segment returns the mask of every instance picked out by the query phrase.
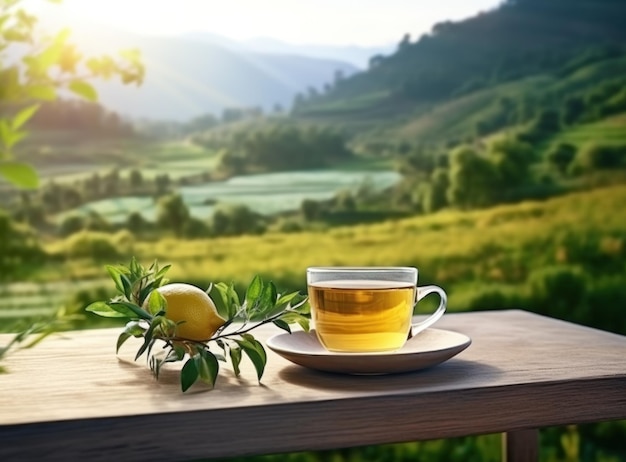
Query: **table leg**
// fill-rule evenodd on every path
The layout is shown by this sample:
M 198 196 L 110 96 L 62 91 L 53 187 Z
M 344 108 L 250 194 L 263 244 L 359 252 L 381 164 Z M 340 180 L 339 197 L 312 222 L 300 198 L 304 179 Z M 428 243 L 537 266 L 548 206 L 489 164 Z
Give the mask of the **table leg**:
M 502 449 L 502 459 L 506 462 L 537 462 L 539 459 L 539 433 L 538 429 L 530 429 L 526 430 L 511 431 L 503 434 Z

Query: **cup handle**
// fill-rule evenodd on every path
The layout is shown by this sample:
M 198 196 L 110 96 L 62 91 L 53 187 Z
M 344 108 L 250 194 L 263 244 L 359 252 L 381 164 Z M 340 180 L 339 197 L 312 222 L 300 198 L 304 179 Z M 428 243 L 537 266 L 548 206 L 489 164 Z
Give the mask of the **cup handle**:
M 421 299 L 434 292 L 438 293 L 440 297 L 440 304 L 434 313 L 426 319 L 420 322 L 412 324 L 410 333 L 409 334 L 409 338 L 416 335 L 432 325 L 441 318 L 446 310 L 447 302 L 447 294 L 442 288 L 435 285 L 426 285 L 428 286 L 417 287 L 416 292 L 416 300 L 415 304 L 417 304 Z

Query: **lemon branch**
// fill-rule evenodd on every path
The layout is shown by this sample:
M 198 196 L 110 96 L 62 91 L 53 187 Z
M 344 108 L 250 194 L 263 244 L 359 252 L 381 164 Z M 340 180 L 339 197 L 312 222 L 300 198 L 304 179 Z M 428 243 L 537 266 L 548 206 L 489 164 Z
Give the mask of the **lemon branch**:
M 279 294 L 273 282 L 264 282 L 259 276 L 255 276 L 249 285 L 242 301 L 233 285 L 221 282 L 212 284 L 206 292 L 188 284 L 169 284 L 165 276 L 170 266 L 160 267 L 156 261 L 146 269 L 133 258 L 128 266 L 106 266 L 107 271 L 115 284 L 118 295 L 107 301 L 99 301 L 87 306 L 86 311 L 105 317 L 126 318 L 127 322 L 117 341 L 117 351 L 131 337 L 144 339 L 135 356 L 135 361 L 145 354 L 152 373 L 158 379 L 161 368 L 169 362 L 185 361 L 179 376 L 183 392 L 198 381 L 214 386 L 219 370 L 219 362 L 230 362 L 236 375 L 240 375 L 240 364 L 244 356 L 252 362 L 260 382 L 268 359 L 263 345 L 250 333 L 261 326 L 272 323 L 281 329 L 291 332 L 290 324 L 297 324 L 307 331 L 309 327 L 309 305 L 306 297 L 298 293 Z M 153 348 L 157 342 L 163 343 L 163 347 L 153 354 Z M 226 329 L 234 323 L 241 323 L 240 327 L 232 331 Z M 180 298 L 182 288 L 185 298 L 184 304 Z M 211 351 L 211 346 L 220 350 Z M 208 328 L 210 333 L 203 334 Z

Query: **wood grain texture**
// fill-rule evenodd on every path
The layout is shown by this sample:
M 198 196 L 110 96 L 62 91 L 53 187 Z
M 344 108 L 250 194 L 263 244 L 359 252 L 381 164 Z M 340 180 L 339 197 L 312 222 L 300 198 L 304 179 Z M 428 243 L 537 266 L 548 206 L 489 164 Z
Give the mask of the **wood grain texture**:
M 153 379 L 144 361 L 131 361 L 138 344 L 126 344 L 118 356 L 114 355 L 115 340 L 121 329 L 74 332 L 48 339 L 34 349 L 20 351 L 5 362 L 11 373 L 0 376 L 0 460 L 66 460 L 77 458 L 96 460 L 174 460 L 311 450 L 520 430 L 545 426 L 626 418 L 626 338 L 521 311 L 495 311 L 446 315 L 435 327 L 459 331 L 472 337 L 472 345 L 456 357 L 433 368 L 413 373 L 383 376 L 349 376 L 312 371 L 292 364 L 268 350 L 268 367 L 260 385 L 250 364 L 246 363 L 238 380 L 224 364 L 214 390 L 195 385 L 187 394 L 181 393 L 175 369 L 164 370 L 158 383 Z M 280 331 L 268 327 L 257 334 L 260 340 Z

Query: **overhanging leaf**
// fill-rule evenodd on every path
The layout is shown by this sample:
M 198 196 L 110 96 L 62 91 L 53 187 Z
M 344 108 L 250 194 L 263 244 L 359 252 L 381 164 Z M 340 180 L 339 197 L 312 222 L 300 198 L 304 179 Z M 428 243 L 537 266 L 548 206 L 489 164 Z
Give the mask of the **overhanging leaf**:
M 57 97 L 57 93 L 55 87 L 51 86 L 43 85 L 31 85 L 26 88 L 26 93 L 29 97 L 37 100 L 48 101 L 54 101 Z
M 0 163 L 0 175 L 4 177 L 7 180 L 19 187 L 34 189 L 39 186 L 39 178 L 34 168 L 27 164 L 15 162 L 5 161 Z
M 12 122 L 12 126 L 13 130 L 17 130 L 23 126 L 28 120 L 30 120 L 40 107 L 39 103 L 27 107 L 19 111 L 13 119 Z
M 98 101 L 98 95 L 96 89 L 89 83 L 85 81 L 79 80 L 75 80 L 70 83 L 68 87 L 71 91 L 88 101 L 93 102 Z

